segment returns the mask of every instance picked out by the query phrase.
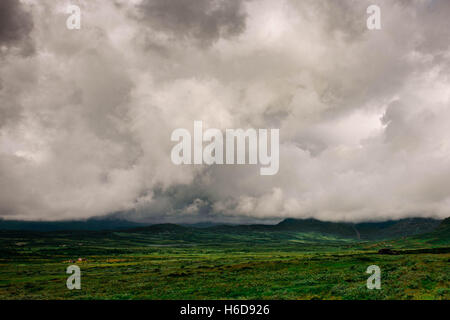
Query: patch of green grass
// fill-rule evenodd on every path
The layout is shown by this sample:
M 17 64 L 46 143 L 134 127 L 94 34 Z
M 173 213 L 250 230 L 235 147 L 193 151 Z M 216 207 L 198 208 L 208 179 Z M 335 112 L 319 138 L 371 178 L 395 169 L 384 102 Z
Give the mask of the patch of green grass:
M 0 262 L 0 299 L 449 299 L 449 268 L 450 254 L 448 247 L 442 247 L 442 241 L 438 243 L 420 237 L 378 242 L 360 241 L 311 233 L 287 232 L 247 232 L 227 234 L 204 231 L 196 233 L 156 232 L 114 232 L 28 233 L 0 232 L 1 251 Z M 81 290 L 67 290 L 66 285 L 66 267 L 75 263 L 81 267 Z M 381 268 L 382 290 L 370 290 L 366 289 L 367 267 L 374 264 Z M 400 251 L 399 255 L 379 255 L 377 250 L 388 247 Z M 87 259 L 82 262 L 70 262 L 79 258 Z

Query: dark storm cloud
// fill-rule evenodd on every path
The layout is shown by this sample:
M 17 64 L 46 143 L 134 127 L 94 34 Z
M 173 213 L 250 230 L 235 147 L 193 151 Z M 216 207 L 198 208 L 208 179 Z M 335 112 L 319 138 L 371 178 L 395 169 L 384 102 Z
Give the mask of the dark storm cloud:
M 245 25 L 246 15 L 242 8 L 243 0 L 217 0 L 213 1 L 209 0 L 145 0 L 137 6 L 140 12 L 139 18 L 155 30 L 164 32 L 178 39 L 183 38 L 190 38 L 195 40 L 202 44 L 209 44 L 222 37 L 227 38 L 237 35 L 244 31 Z
M 212 211 L 212 203 L 215 201 L 201 183 L 193 182 L 192 184 L 186 185 L 177 185 L 166 188 L 157 185 L 152 191 L 152 201 L 127 213 L 129 219 L 138 219 L 152 221 L 165 221 L 165 217 L 169 221 L 182 221 L 190 220 L 194 221 L 203 220 L 213 220 L 216 215 Z
M 10 46 L 11 45 L 15 46 L 22 45 L 26 55 L 32 51 L 31 45 L 29 42 L 29 35 L 33 27 L 32 17 L 29 12 L 26 11 L 21 3 L 17 0 L 2 0 L 0 3 L 0 45 Z

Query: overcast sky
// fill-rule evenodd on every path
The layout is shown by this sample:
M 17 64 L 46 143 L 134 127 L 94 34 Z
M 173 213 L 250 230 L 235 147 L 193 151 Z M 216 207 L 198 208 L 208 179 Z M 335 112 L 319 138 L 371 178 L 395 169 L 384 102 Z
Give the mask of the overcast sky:
M 0 217 L 8 219 L 47 220 L 81 219 L 112 214 L 140 221 L 157 222 L 233 221 L 238 222 L 291 217 L 343 221 L 362 221 L 421 216 L 442 218 L 450 216 L 450 0 L 289 0 L 160 0 L 108 1 L 0 0 Z M 192 130 L 194 120 L 201 120 L 207 128 L 280 128 L 280 167 L 277 176 L 260 176 L 258 166 L 241 165 L 215 166 L 175 166 L 170 159 L 172 130 L 182 127 Z M 371 3 L 381 6 L 381 30 L 371 31 L 366 28 L 367 8 Z M 80 5 L 82 15 L 81 30 L 67 30 L 67 4 Z

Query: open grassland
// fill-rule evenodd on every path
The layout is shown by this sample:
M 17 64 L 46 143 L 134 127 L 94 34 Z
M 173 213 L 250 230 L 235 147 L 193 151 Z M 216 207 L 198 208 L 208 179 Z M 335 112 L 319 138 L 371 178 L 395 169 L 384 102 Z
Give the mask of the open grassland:
M 118 232 L 26 233 L 0 232 L 1 249 L 0 266 L 0 299 L 450 299 L 450 251 L 447 240 L 418 237 L 376 242 L 360 241 L 308 233 L 284 232 L 277 233 L 251 232 L 224 235 L 200 230 L 187 234 L 181 234 L 175 230 L 156 233 L 143 231 L 129 232 Z M 66 267 L 75 263 L 81 267 L 81 290 L 67 290 L 66 285 Z M 365 273 L 367 267 L 374 264 L 381 268 L 382 290 L 368 290 L 365 283 L 369 275 Z M 399 249 L 399 255 L 381 255 L 376 252 L 381 248 Z M 77 262 L 78 257 L 87 261 Z

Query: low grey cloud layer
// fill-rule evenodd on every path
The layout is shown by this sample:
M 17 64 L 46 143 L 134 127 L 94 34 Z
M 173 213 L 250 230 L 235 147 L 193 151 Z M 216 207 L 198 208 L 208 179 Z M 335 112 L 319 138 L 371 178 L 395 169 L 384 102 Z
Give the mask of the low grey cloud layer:
M 230 0 L 226 1 L 222 0 L 173 0 L 169 1 L 159 0 L 144 0 L 137 5 L 138 10 L 136 14 L 139 18 L 140 22 L 147 24 L 152 28 L 178 40 L 186 38 L 198 41 L 199 44 L 210 44 L 220 38 L 228 38 L 239 34 L 244 31 L 246 15 L 242 8 L 242 2 L 246 0 Z
M 111 214 L 141 221 L 162 222 L 277 220 L 286 217 L 309 217 L 337 221 L 363 221 L 418 216 L 443 218 L 450 215 L 450 91 L 450 4 L 445 0 L 377 1 L 382 11 L 382 30 L 371 31 L 366 28 L 366 9 L 373 1 L 289 0 L 209 1 L 162 1 L 156 0 L 74 1 L 82 10 L 82 30 L 67 30 L 66 3 L 47 0 L 1 1 L 0 65 L 0 217 L 11 219 L 80 219 Z M 175 166 L 170 159 L 172 130 L 180 127 L 192 129 L 194 120 L 201 120 L 207 128 L 280 128 L 280 170 L 276 176 L 260 176 L 258 166 Z M 25 42 L 35 50 L 24 50 Z

